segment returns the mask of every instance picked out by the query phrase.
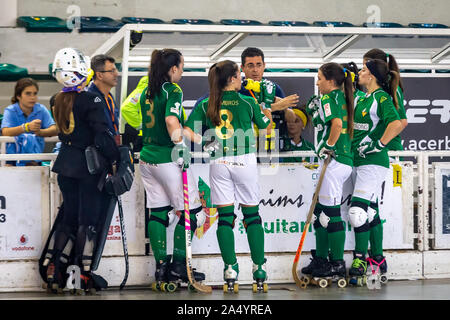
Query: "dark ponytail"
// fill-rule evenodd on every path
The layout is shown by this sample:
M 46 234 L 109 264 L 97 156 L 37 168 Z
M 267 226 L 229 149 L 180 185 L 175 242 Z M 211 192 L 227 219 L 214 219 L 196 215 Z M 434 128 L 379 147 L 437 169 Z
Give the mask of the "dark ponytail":
M 230 77 L 234 76 L 239 70 L 237 65 L 234 61 L 226 60 L 217 63 L 213 65 L 210 69 L 208 74 L 209 90 L 210 91 L 208 105 L 206 115 L 211 121 L 214 126 L 219 126 L 221 122 L 220 110 L 222 102 L 223 90 L 229 82 Z
M 345 69 L 336 63 L 327 63 L 319 67 L 326 80 L 334 80 L 336 86 L 341 88 L 343 86 L 344 91 L 345 95 L 347 115 L 347 131 L 350 137 L 353 138 L 353 116 L 354 112 L 353 89 L 353 84 L 351 75 L 350 70 Z
M 356 90 L 363 91 L 361 87 L 358 82 L 359 74 L 358 76 L 359 70 L 355 62 L 352 61 L 347 63 L 342 63 L 341 66 L 346 69 L 351 71 L 354 75 L 352 79 L 353 83 L 353 85 Z
M 376 59 L 366 61 L 366 66 L 372 74 L 376 79 L 378 85 L 386 92 L 392 97 L 395 106 L 398 111 L 399 103 L 397 95 L 397 91 L 400 81 L 400 76 L 398 72 L 389 69 L 388 65 L 385 61 Z
M 364 54 L 363 58 L 364 60 L 377 59 L 381 60 L 387 63 L 390 70 L 396 72 L 399 76 L 399 80 L 398 85 L 401 89 L 404 93 L 404 89 L 402 81 L 400 76 L 400 72 L 399 67 L 395 58 L 392 54 L 389 54 L 380 49 L 375 48 L 370 50 Z
M 157 49 L 152 52 L 150 66 L 148 75 L 149 79 L 147 95 L 148 99 L 151 100 L 161 91 L 162 85 L 166 82 L 170 82 L 170 78 L 168 73 L 173 66 L 178 66 L 181 61 L 181 54 L 178 50 L 174 49 L 167 49 L 157 50 Z

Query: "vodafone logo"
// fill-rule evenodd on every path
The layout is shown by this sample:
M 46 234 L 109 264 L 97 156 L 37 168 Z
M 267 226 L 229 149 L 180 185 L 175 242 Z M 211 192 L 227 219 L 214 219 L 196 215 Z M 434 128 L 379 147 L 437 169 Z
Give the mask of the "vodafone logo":
M 18 246 L 16 247 L 11 247 L 12 251 L 34 251 L 36 248 L 33 246 L 26 246 L 26 245 L 29 241 L 29 237 L 25 234 L 23 234 L 19 237 L 18 242 Z
M 20 238 L 20 240 L 19 238 L 20 245 L 24 245 L 28 242 L 28 238 L 24 233 Z

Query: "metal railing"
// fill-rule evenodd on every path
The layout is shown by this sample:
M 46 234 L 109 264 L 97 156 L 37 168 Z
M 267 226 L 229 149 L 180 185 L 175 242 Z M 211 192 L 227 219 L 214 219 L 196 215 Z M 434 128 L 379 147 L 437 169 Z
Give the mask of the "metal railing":
M 417 176 L 417 185 L 415 189 L 417 196 L 418 214 L 417 219 L 417 250 L 424 251 L 430 250 L 429 240 L 434 237 L 429 231 L 431 219 L 434 219 L 433 213 L 429 210 L 431 201 L 429 193 L 431 189 L 429 179 L 432 174 L 428 171 L 433 167 L 430 161 L 430 157 L 435 157 L 448 158 L 450 163 L 450 151 L 389 151 L 389 156 L 394 157 L 398 161 L 400 157 L 413 157 L 416 161 L 414 174 Z M 6 154 L 2 153 L 0 156 L 0 162 L 23 160 L 36 160 L 53 162 L 57 158 L 57 153 L 21 154 Z M 263 158 L 271 157 L 273 159 L 279 158 L 302 157 L 315 157 L 314 151 L 290 151 L 288 152 L 262 153 L 257 156 Z M 209 154 L 205 152 L 192 152 L 193 158 L 201 158 L 205 160 L 209 159 Z M 56 183 L 56 179 L 51 175 L 50 181 L 51 197 L 57 196 L 54 191 Z M 3 143 L 15 141 L 13 137 L 0 137 L 0 142 L 3 148 Z M 53 142 L 58 141 L 56 136 L 51 138 L 46 138 L 47 142 Z M 56 208 L 53 208 L 54 199 L 50 199 L 51 203 L 51 212 L 56 212 Z M 139 153 L 135 153 L 135 159 L 139 159 Z M 271 162 L 273 166 L 277 162 Z

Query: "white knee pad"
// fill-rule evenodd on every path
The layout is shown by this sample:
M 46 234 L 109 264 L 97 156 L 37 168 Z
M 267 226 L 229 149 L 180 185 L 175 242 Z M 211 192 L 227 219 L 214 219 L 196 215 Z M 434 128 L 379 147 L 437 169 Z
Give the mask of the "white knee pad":
M 197 225 L 197 227 L 201 227 L 205 222 L 206 220 L 206 214 L 204 210 L 203 209 L 196 213 Z
M 177 217 L 177 215 L 174 209 L 168 212 L 168 225 L 172 225 L 173 224 Z
M 323 228 L 327 228 L 328 226 L 329 220 L 330 222 L 330 217 L 329 217 L 322 211 L 319 216 L 319 221 L 320 223 Z
M 349 214 L 349 220 L 351 224 L 354 228 L 356 228 L 360 227 L 365 224 L 368 217 L 368 216 L 367 212 L 363 209 L 359 207 L 353 206 L 354 207 L 350 207 L 348 214 Z
M 367 210 L 368 220 L 370 224 L 374 219 L 374 218 L 377 213 L 377 211 L 369 206 Z

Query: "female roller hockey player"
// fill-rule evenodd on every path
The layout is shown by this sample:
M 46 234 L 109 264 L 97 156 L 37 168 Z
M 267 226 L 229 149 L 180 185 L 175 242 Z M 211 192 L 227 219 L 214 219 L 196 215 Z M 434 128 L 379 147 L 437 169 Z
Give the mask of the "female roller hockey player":
M 87 147 L 95 144 L 102 155 L 111 163 L 119 160 L 119 151 L 113 138 L 108 131 L 106 118 L 103 110 L 104 106 L 97 96 L 84 90 L 88 73 L 89 64 L 83 54 L 74 48 L 66 48 L 58 51 L 53 64 L 53 74 L 64 87 L 55 99 L 54 114 L 61 142 L 61 148 L 55 161 L 52 171 L 58 174 L 57 181 L 62 194 L 64 206 L 64 213 L 62 221 L 55 230 L 53 253 L 48 256 L 44 263 L 47 267 L 47 276 L 48 288 L 58 291 L 66 286 L 63 281 L 66 270 L 62 270 L 62 265 L 66 265 L 73 245 L 75 252 L 74 264 L 79 266 L 81 270 L 81 290 L 89 291 L 94 285 L 91 270 L 92 258 L 96 245 L 99 221 L 104 213 L 102 209 L 103 194 L 97 186 L 103 174 L 89 174 L 85 153 Z
M 259 194 L 255 139 L 252 127 L 252 121 L 261 129 L 266 129 L 271 121 L 262 112 L 260 107 L 253 98 L 244 96 L 238 93 L 241 88 L 241 76 L 237 63 L 227 60 L 213 65 L 209 71 L 208 77 L 210 93 L 209 98 L 204 99 L 190 116 L 186 124 L 187 135 L 196 143 L 202 143 L 202 138 L 199 134 L 203 125 L 208 128 L 204 140 L 212 139 L 219 146 L 211 155 L 210 170 L 211 198 L 212 202 L 218 209 L 219 219 L 217 233 L 218 241 L 224 263 L 224 291 L 238 291 L 238 277 L 239 269 L 236 257 L 233 228 L 235 223 L 235 201 L 239 203 L 242 211 L 253 264 L 254 291 L 267 291 L 264 249 L 264 233 L 258 205 L 260 200 Z
M 370 225 L 370 259 L 374 260 L 376 264 L 380 264 L 380 270 L 382 274 L 387 273 L 387 264 L 384 256 L 383 255 L 383 248 L 382 244 L 383 240 L 383 228 L 382 224 Z M 363 57 L 363 63 L 370 59 L 377 59 L 385 61 L 388 64 L 389 70 L 394 71 L 400 74 L 398 65 L 394 56 L 386 53 L 380 49 L 370 49 Z M 402 80 L 400 76 L 396 93 L 398 106 L 397 112 L 398 112 L 403 129 L 408 125 L 404 103 L 404 97 Z M 387 150 L 399 151 L 403 150 L 403 148 L 400 135 L 396 135 L 386 146 Z M 380 199 L 376 199 L 376 201 L 371 201 L 369 210 L 376 210 L 375 220 L 378 221 L 379 211 L 379 203 Z M 378 193 L 381 194 L 381 187 Z
M 363 284 L 367 268 L 366 256 L 368 249 L 370 234 L 370 229 L 381 229 L 381 221 L 376 211 L 371 207 L 371 203 L 375 203 L 376 199 L 389 167 L 389 161 L 387 144 L 403 130 L 397 110 L 399 106 L 398 97 L 396 93 L 399 82 L 399 74 L 389 69 L 388 64 L 380 59 L 367 60 L 359 73 L 359 84 L 367 89 L 367 94 L 363 97 L 356 97 L 355 101 L 356 105 L 354 115 L 354 138 L 352 142 L 352 148 L 354 156 L 354 188 L 349 211 L 349 220 L 354 229 L 355 235 L 355 244 L 354 259 L 349 274 L 352 284 Z M 381 248 L 382 234 L 381 230 L 381 237 L 373 237 L 371 245 L 374 250 L 372 254 Z
M 143 147 L 140 154 L 140 170 L 147 196 L 147 205 L 151 213 L 148 226 L 151 247 L 156 261 L 155 284 L 153 288 L 165 290 L 165 285 L 169 282 L 188 282 L 186 266 L 185 232 L 184 213 L 180 217 L 174 232 L 174 242 L 173 261 L 170 263 L 166 250 L 166 229 L 168 225 L 168 213 L 173 209 L 184 212 L 184 207 L 182 177 L 182 169 L 189 167 L 190 157 L 189 150 L 183 141 L 182 128 L 184 121 L 184 111 L 182 105 L 183 94 L 181 89 L 176 83 L 180 81 L 183 71 L 184 59 L 181 53 L 174 49 L 153 50 L 149 72 L 149 82 L 148 86 L 141 95 L 140 101 L 142 112 Z M 202 225 L 205 219 L 196 185 L 192 173 L 188 170 L 189 183 L 190 217 L 192 224 L 192 236 L 198 225 Z M 205 279 L 205 274 L 194 272 L 195 281 L 201 281 Z
M 320 159 L 320 167 L 324 166 L 322 161 L 331 155 L 332 159 L 327 167 L 314 211 L 314 224 L 316 240 L 316 247 L 311 264 L 302 269 L 302 273 L 313 278 L 332 278 L 345 279 L 338 282 L 339 286 L 345 286 L 346 269 L 344 258 L 345 230 L 340 211 L 343 188 L 344 183 L 351 175 L 353 163 L 351 149 L 351 140 L 353 133 L 353 95 L 352 78 L 350 72 L 335 63 L 326 63 L 319 68 L 317 86 L 322 95 L 319 107 L 316 115 L 315 124 L 318 129 L 318 144 L 316 148 L 316 152 Z

